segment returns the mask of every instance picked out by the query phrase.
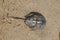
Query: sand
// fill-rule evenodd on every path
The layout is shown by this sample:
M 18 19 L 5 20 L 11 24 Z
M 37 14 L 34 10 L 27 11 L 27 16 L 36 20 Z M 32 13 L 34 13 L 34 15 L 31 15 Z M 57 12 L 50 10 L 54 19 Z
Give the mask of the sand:
M 59 36 L 60 26 L 60 0 L 0 0 L 0 40 L 59 40 Z M 24 22 L 24 20 L 19 20 L 21 19 L 16 20 L 18 19 L 8 18 L 7 15 L 8 12 L 9 16 L 13 16 L 25 18 L 23 17 L 29 13 L 32 12 L 40 12 L 43 16 L 44 14 L 44 16 L 46 19 L 46 26 L 42 29 L 34 31 L 31 30 Z

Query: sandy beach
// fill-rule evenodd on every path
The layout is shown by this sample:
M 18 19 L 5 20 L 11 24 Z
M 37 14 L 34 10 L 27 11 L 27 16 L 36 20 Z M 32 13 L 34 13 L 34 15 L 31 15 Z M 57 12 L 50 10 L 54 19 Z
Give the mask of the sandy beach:
M 59 36 L 60 26 L 60 0 L 0 0 L 0 40 L 59 40 Z M 38 12 L 42 14 L 46 19 L 46 25 L 43 29 L 35 31 L 32 31 L 24 22 L 24 20 L 9 18 L 7 16 L 8 13 L 10 17 L 11 16 L 12 16 L 24 18 L 24 16 L 30 13 L 31 12 Z

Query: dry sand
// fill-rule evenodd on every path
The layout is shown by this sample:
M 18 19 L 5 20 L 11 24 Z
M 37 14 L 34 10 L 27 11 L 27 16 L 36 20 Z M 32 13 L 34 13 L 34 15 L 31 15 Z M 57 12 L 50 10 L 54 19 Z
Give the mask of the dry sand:
M 59 36 L 60 24 L 60 0 L 0 0 L 0 40 L 59 40 Z M 42 30 L 33 31 L 26 25 L 25 24 L 23 20 L 19 20 L 10 18 L 7 18 L 7 14 L 8 12 L 10 16 L 15 16 L 24 18 L 24 16 L 30 12 L 33 12 L 31 11 L 39 12 L 43 15 L 45 16 L 46 20 L 46 24 L 45 28 L 41 29 Z M 5 18 L 5 19 L 4 20 L 4 18 Z

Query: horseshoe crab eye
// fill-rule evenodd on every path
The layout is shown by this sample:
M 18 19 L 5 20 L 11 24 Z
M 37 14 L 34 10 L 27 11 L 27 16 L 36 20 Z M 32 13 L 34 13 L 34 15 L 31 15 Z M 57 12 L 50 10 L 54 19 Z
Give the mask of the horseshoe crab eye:
M 25 16 L 25 22 L 27 26 L 28 24 L 29 28 L 31 28 L 33 30 L 37 30 L 42 28 L 45 27 L 46 22 L 45 17 L 41 14 L 37 12 L 31 12 Z

